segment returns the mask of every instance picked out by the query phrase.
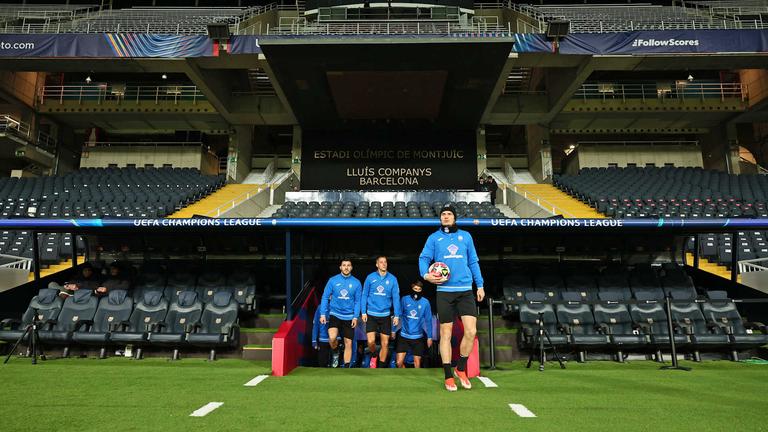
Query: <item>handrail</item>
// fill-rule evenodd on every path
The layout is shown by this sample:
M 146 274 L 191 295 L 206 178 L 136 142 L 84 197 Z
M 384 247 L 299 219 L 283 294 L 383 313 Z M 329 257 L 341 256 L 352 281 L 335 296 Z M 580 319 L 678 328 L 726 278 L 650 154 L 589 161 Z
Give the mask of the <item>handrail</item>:
M 7 114 L 0 114 L 0 133 L 10 133 L 40 148 L 47 152 L 55 152 L 57 140 L 53 137 L 46 133 L 41 131 L 37 131 L 37 139 L 32 139 L 31 133 L 32 133 L 31 127 L 28 123 L 18 120 Z
M 287 24 L 283 21 L 280 26 L 268 28 L 266 34 L 325 35 L 359 35 L 382 34 L 392 35 L 413 34 L 460 34 L 474 35 L 482 37 L 507 37 L 511 35 L 511 29 L 509 25 L 505 26 L 489 23 L 483 20 L 474 20 L 469 23 L 463 23 L 428 20 L 400 21 L 357 21 L 344 23 L 340 22 L 328 23 L 309 22 L 301 17 L 297 19 L 289 19 Z
M 738 261 L 739 273 L 745 273 L 763 271 L 768 271 L 768 258 L 760 258 L 756 259 Z M 763 265 L 757 264 L 758 262 L 767 264 L 765 266 Z
M 88 142 L 86 147 L 137 147 L 152 146 L 156 147 L 165 146 L 178 146 L 185 147 L 187 146 L 202 147 L 206 145 L 202 142 L 174 141 L 165 142 L 155 141 L 149 142 L 135 141 L 117 142 L 119 141 L 111 142 L 97 141 L 95 142 Z
M 240 195 L 236 197 L 224 204 L 204 214 L 204 216 L 219 217 L 223 213 L 250 199 L 251 197 L 256 195 L 261 192 L 266 191 L 266 189 L 259 187 L 255 192 L 251 191 Z
M 719 98 L 722 102 L 727 98 L 737 98 L 744 102 L 748 100 L 748 93 L 746 85 L 742 83 L 693 83 L 687 82 L 667 83 L 585 83 L 575 92 L 573 99 L 581 98 L 584 102 L 594 100 L 624 100 L 628 99 L 657 100 L 673 99 L 678 100 L 702 100 Z
M 8 268 L 21 269 L 29 271 L 31 270 L 32 260 L 33 259 L 29 258 L 3 254 L 0 254 L 0 258 L 5 258 L 15 260 L 12 262 L 4 264 L 0 264 L 0 268 Z
M 758 173 L 759 174 L 764 175 L 768 175 L 768 169 L 764 168 L 764 167 L 745 158 L 741 156 L 740 155 L 740 160 L 741 162 L 745 162 L 756 166 Z
M 560 210 L 559 214 L 573 218 L 575 218 L 575 215 L 560 208 L 553 203 L 533 193 L 526 191 L 522 192 L 518 191 L 517 185 L 511 185 L 514 191 L 528 200 L 536 203 L 540 207 L 548 211 L 551 208 L 553 214 L 558 214 L 558 210 Z M 537 200 L 529 199 L 529 195 Z M 544 207 L 542 203 L 546 204 L 549 207 Z
M 124 104 L 132 102 L 138 104 L 142 101 L 152 101 L 156 104 L 172 101 L 175 105 L 182 101 L 187 101 L 195 104 L 200 100 L 206 100 L 205 95 L 195 85 L 160 85 L 152 86 L 115 84 L 99 83 L 101 84 L 44 86 L 39 93 L 38 100 L 41 105 L 50 100 L 58 100 L 59 105 L 67 101 L 77 101 L 79 105 L 85 102 Z

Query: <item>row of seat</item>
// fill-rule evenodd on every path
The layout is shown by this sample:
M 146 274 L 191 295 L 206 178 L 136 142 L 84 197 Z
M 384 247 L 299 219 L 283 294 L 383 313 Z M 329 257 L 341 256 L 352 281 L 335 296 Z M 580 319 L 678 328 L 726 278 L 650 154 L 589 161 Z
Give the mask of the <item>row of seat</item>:
M 288 201 L 273 213 L 272 217 L 281 218 L 291 217 L 302 218 L 316 217 L 347 218 L 433 218 L 437 216 L 441 208 L 446 204 L 453 204 L 459 217 L 471 217 L 484 218 L 503 217 L 502 211 L 488 202 L 479 202 L 475 201 L 469 202 L 461 201 L 453 203 L 439 202 L 430 203 L 425 201 L 419 202 L 411 201 L 407 203 L 402 201 L 394 202 L 355 202 L 351 201 L 341 202 L 322 201 L 322 202 Z
M 759 231 L 739 232 L 737 236 L 736 244 L 733 243 L 733 239 L 731 234 L 698 234 L 699 248 L 700 255 L 710 261 L 726 267 L 730 269 L 732 264 L 733 252 L 738 250 L 738 260 L 748 260 L 762 258 L 768 258 L 768 244 L 767 237 L 764 232 Z M 686 246 L 686 250 L 690 251 L 694 251 L 694 238 L 692 235 L 688 240 Z
M 666 349 L 670 343 L 667 315 L 662 301 L 639 294 L 636 302 L 628 302 L 611 293 L 601 292 L 597 296 L 601 303 L 587 305 L 578 293 L 562 292 L 562 302 L 555 305 L 548 303 L 544 293 L 530 292 L 519 306 L 519 314 L 522 330 L 519 334 L 519 342 L 522 349 L 535 349 L 538 344 L 537 335 L 540 325 L 547 331 L 549 338 L 546 342 L 562 350 L 576 351 L 580 361 L 585 361 L 587 351 L 607 352 L 612 353 L 617 361 L 623 361 L 627 352 L 655 353 L 657 361 L 661 359 L 661 351 Z M 745 324 L 734 303 L 728 299 L 725 291 L 708 291 L 706 300 L 697 302 L 682 291 L 679 298 L 672 293 L 674 301 L 671 308 L 675 343 L 680 353 L 690 353 L 697 362 L 701 359 L 701 352 L 728 352 L 732 360 L 738 360 L 738 351 L 752 349 L 768 343 L 768 330 L 761 324 Z M 753 328 L 762 332 L 752 332 Z
M 113 290 L 100 299 L 92 295 L 90 291 L 79 290 L 62 302 L 56 289 L 42 289 L 31 301 L 21 320 L 6 319 L 0 322 L 0 341 L 13 342 L 21 338 L 26 327 L 36 319 L 41 323 L 40 340 L 45 346 L 54 345 L 64 346 L 64 357 L 68 356 L 71 344 L 101 347 L 100 358 L 105 358 L 108 347 L 132 345 L 137 346 L 136 357 L 141 359 L 143 347 L 159 347 L 173 350 L 172 359 L 178 359 L 180 349 L 187 347 L 198 347 L 210 349 L 210 360 L 215 359 L 217 348 L 235 347 L 239 341 L 238 304 L 229 291 L 216 292 L 211 302 L 204 304 L 198 297 L 196 291 L 182 291 L 173 302 L 163 297 L 162 291 L 145 290 L 140 297 L 131 297 L 126 290 Z
M 759 175 L 732 175 L 727 173 L 699 168 L 653 167 L 612 168 L 584 168 L 576 175 L 555 176 L 552 183 L 560 189 L 594 207 L 599 211 L 611 217 L 690 217 L 695 218 L 718 217 L 768 217 L 768 179 Z

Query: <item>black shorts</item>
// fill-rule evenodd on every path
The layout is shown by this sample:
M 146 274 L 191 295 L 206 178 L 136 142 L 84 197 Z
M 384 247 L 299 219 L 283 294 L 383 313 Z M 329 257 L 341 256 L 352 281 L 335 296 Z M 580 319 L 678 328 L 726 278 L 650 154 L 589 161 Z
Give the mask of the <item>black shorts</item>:
M 329 322 L 329 328 L 337 328 L 342 336 L 347 339 L 354 339 L 355 334 L 354 330 L 351 325 L 351 320 L 342 320 L 335 316 L 331 315 Z
M 419 339 L 408 339 L 401 336 L 397 337 L 396 350 L 397 353 L 404 353 L 410 350 L 414 356 L 422 357 L 427 347 L 427 343 L 426 338 L 423 337 Z
M 461 292 L 437 292 L 436 299 L 437 312 L 439 320 L 441 324 L 452 323 L 456 316 L 468 316 L 477 317 L 477 311 L 475 297 L 472 290 L 468 290 Z
M 392 322 L 391 317 L 376 317 L 368 314 L 366 325 L 366 333 L 374 332 L 389 335 L 391 334 Z

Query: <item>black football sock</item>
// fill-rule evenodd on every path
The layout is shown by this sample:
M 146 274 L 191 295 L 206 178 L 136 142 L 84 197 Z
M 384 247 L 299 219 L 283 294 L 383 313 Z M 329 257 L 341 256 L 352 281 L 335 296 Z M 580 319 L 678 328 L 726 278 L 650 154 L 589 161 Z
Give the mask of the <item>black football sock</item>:
M 450 363 L 444 363 L 443 366 L 445 377 L 445 379 L 453 378 L 452 367 Z
M 463 356 L 459 356 L 459 358 L 457 364 L 457 370 L 462 372 L 466 371 L 467 361 L 468 361 L 468 357 Z

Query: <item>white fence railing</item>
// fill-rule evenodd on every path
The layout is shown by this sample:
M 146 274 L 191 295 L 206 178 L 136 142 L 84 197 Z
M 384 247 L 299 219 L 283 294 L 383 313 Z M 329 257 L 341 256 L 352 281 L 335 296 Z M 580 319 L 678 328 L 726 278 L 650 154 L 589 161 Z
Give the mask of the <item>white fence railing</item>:
M 747 273 L 768 271 L 768 258 L 761 258 L 757 259 L 738 261 L 738 268 L 740 274 Z
M 158 104 L 162 102 L 172 102 L 176 105 L 180 102 L 190 102 L 194 104 L 207 98 L 195 85 L 176 85 L 148 86 L 100 83 L 100 84 L 52 86 L 44 86 L 39 93 L 38 98 L 40 104 L 52 101 L 62 104 L 66 101 L 75 101 L 79 104 L 86 103 L 93 103 L 102 104 L 107 103 L 122 104 L 148 102 Z
M 266 193 L 266 189 L 260 187 L 255 191 L 250 191 L 234 198 L 230 201 L 204 214 L 204 216 L 213 217 L 219 217 L 224 213 L 228 211 L 233 209 L 240 204 L 250 199 L 258 194 L 263 192 Z
M 0 258 L 8 260 L 9 259 L 13 261 L 4 264 L 0 264 L 0 268 L 6 268 L 21 269 L 31 271 L 32 265 L 32 258 L 27 258 L 15 256 L 10 255 L 0 254 Z

